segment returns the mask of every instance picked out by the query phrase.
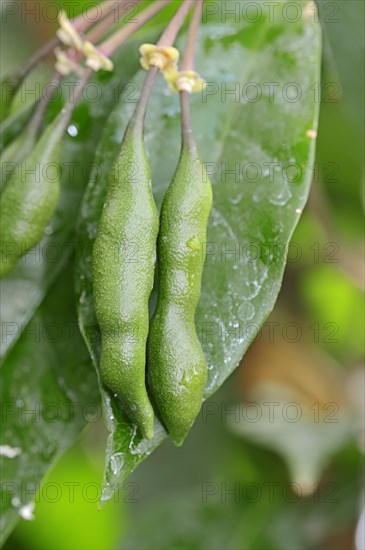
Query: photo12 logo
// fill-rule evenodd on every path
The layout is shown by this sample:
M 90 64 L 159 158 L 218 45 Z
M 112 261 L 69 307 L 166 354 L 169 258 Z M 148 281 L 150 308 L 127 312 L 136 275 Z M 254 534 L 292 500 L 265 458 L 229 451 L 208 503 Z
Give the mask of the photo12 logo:
M 281 21 L 294 24 L 303 19 L 307 19 L 316 22 L 322 21 L 330 24 L 339 23 L 341 13 L 339 1 L 322 1 L 315 2 L 310 0 L 306 2 L 296 1 L 292 1 L 284 2 L 275 0 L 261 1 L 249 1 L 243 2 L 232 0 L 217 0 L 205 3 L 203 14 L 203 22 L 211 22 L 215 21 L 223 23 L 232 22 L 238 24 L 243 22 L 250 24 L 261 22 L 277 23 Z

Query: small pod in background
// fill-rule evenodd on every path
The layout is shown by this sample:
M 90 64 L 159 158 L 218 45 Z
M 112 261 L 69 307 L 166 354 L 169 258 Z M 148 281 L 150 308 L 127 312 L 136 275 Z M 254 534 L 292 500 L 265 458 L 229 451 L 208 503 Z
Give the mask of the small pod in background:
M 64 118 L 61 113 L 48 127 L 25 159 L 15 168 L 6 182 L 0 200 L 0 247 L 1 251 L 0 266 L 0 277 L 4 277 L 16 264 L 20 258 L 24 254 L 42 238 L 44 232 L 52 217 L 60 196 L 60 182 L 61 174 L 60 165 L 61 145 L 64 132 Z
M 157 309 L 151 321 L 148 345 L 148 376 L 150 389 L 162 419 L 176 445 L 181 446 L 201 407 L 207 378 L 207 369 L 206 360 L 195 328 L 195 312 L 200 297 L 202 275 L 205 258 L 205 249 L 207 226 L 212 204 L 212 188 L 191 136 L 189 140 L 184 140 L 180 159 L 172 182 L 163 201 L 158 242 L 159 291 Z
M 2 165 L 0 179 L 0 191 L 3 191 L 6 185 L 6 182 L 10 179 L 11 175 L 19 169 L 19 165 L 28 155 L 36 144 L 36 140 L 35 136 L 25 130 L 10 143 L 3 151 L 0 158 Z
M 96 314 L 100 326 L 102 343 L 100 362 L 100 372 L 103 382 L 120 400 L 127 416 L 139 429 L 142 435 L 148 439 L 153 439 L 154 412 L 147 393 L 145 377 L 146 357 L 146 343 L 149 325 L 148 303 L 154 280 L 154 273 L 156 258 L 156 243 L 158 231 L 158 214 L 152 194 L 150 170 L 143 139 L 142 125 L 132 122 L 127 129 L 119 156 L 109 176 L 108 190 L 93 250 L 93 286 Z

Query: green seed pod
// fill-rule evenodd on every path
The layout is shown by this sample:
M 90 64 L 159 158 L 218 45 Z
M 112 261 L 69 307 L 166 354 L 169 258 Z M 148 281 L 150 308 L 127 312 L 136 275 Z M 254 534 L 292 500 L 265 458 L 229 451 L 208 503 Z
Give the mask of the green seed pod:
M 151 321 L 148 345 L 148 362 L 149 386 L 163 421 L 176 445 L 181 445 L 192 425 L 201 407 L 207 376 L 206 360 L 195 328 L 195 311 L 200 296 L 202 274 L 205 258 L 205 249 L 207 225 L 212 203 L 212 191 L 210 183 L 194 144 L 190 142 L 183 145 L 177 169 L 162 206 L 158 244 L 159 290 L 157 309 Z
M 3 154 L 4 150 L 21 134 L 32 116 L 34 109 L 34 105 L 27 105 L 12 115 L 9 116 L 5 121 L 0 124 L 0 153 Z
M 21 256 L 40 240 L 53 214 L 59 198 L 60 190 L 60 177 L 59 170 L 61 143 L 64 127 L 59 116 L 53 123 L 47 128 L 33 149 L 25 159 L 11 175 L 0 198 L 0 246 L 1 252 L 0 277 L 4 276 L 14 267 Z M 57 166 L 58 177 L 48 175 L 49 166 Z
M 0 191 L 2 191 L 13 173 L 18 169 L 18 165 L 28 155 L 35 143 L 35 136 L 25 130 L 13 141 L 5 148 L 1 155 L 1 160 L 2 166 L 0 180 Z
M 147 393 L 145 380 L 146 348 L 149 320 L 148 303 L 154 280 L 154 270 L 156 259 L 156 243 L 158 231 L 158 214 L 154 201 L 151 188 L 150 170 L 143 139 L 142 125 L 131 124 L 127 129 L 119 156 L 110 174 L 107 194 L 93 250 L 93 286 L 96 316 L 100 325 L 102 345 L 100 364 L 100 374 L 104 383 L 120 400 L 129 419 L 136 424 L 143 436 L 149 439 L 153 437 L 154 412 Z

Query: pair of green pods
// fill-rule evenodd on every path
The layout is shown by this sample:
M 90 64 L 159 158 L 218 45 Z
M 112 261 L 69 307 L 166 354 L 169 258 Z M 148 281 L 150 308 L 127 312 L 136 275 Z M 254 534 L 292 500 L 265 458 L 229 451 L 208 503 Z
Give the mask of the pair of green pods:
M 26 132 L 5 150 L 2 156 L 4 175 L 1 182 L 2 191 L 0 201 L 0 277 L 5 277 L 17 263 L 21 256 L 41 239 L 52 217 L 60 196 L 60 160 L 62 139 L 64 132 L 64 120 L 61 113 L 49 126 L 35 144 L 28 142 L 28 136 Z M 7 178 L 6 174 L 8 169 L 10 173 Z
M 162 420 L 176 445 L 181 445 L 192 425 L 201 407 L 207 376 L 207 365 L 195 326 L 195 311 L 200 296 L 202 274 L 205 258 L 206 231 L 212 203 L 212 191 L 210 183 L 192 140 L 184 141 L 175 175 L 164 199 L 159 219 L 152 193 L 150 170 L 144 144 L 142 125 L 132 121 L 126 131 L 119 156 L 109 177 L 108 190 L 93 251 L 93 280 L 95 307 L 101 331 L 102 343 L 100 371 L 103 382 L 119 398 L 128 417 L 140 430 L 144 437 L 152 439 L 154 431 L 154 412 L 150 398 L 154 401 Z M 153 286 L 157 250 L 158 267 L 158 303 L 153 317 L 149 322 L 149 299 Z M 146 384 L 146 362 L 148 367 Z

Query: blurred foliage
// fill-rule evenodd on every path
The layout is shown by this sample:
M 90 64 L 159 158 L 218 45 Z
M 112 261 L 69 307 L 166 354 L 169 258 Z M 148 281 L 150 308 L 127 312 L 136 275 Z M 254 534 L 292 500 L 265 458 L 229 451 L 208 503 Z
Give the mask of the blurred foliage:
M 313 327 L 313 333 L 318 332 L 317 340 L 333 355 L 338 359 L 350 364 L 355 363 L 362 360 L 363 356 L 364 315 L 363 294 L 346 275 L 334 267 L 324 264 L 310 271 L 303 280 L 301 287 L 302 298 L 306 305 L 306 310 L 317 325 Z
M 17 532 L 17 541 L 23 546 L 31 550 L 48 550 L 71 549 L 98 550 L 102 548 L 117 548 L 118 540 L 124 530 L 124 518 L 121 493 L 119 503 L 111 503 L 105 514 L 98 513 L 96 504 L 100 495 L 100 485 L 95 480 L 100 477 L 100 470 L 103 465 L 103 456 L 99 454 L 97 460 L 79 448 L 67 453 L 46 478 L 43 483 L 37 499 L 36 512 L 36 522 L 22 522 Z
M 339 10 L 333 22 L 325 17 L 322 25 L 324 33 L 324 47 L 322 77 L 322 93 L 321 110 L 317 146 L 317 158 L 320 164 L 321 180 L 330 210 L 332 223 L 340 229 L 342 235 L 348 238 L 361 238 L 363 231 L 363 203 L 362 188 L 364 181 L 364 106 L 363 98 L 364 68 L 364 3 L 356 0 L 342 1 L 332 3 Z

